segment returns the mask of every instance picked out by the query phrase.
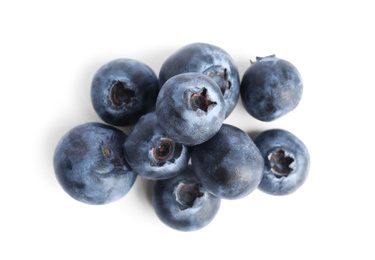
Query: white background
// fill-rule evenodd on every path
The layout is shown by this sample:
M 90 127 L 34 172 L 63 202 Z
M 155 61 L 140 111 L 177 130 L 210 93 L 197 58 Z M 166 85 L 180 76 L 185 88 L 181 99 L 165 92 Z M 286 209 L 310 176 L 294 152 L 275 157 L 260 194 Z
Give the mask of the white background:
M 375 170 L 374 163 L 374 97 L 375 79 L 374 28 L 375 20 L 371 1 L 193 1 L 60 1 L 1 1 L 0 6 L 0 62 L 1 112 L 0 247 L 0 259 L 255 259 L 375 259 L 373 246 L 375 230 L 374 197 Z M 92 77 L 98 68 L 108 61 L 118 58 L 134 58 L 146 63 L 158 74 L 163 61 L 177 49 L 192 42 L 204 42 L 216 45 L 227 51 L 237 63 L 241 77 L 249 65 L 249 59 L 274 54 L 293 63 L 299 69 L 304 81 L 304 93 L 300 105 L 291 113 L 273 122 L 267 123 L 256 120 L 246 113 L 241 103 L 225 122 L 252 133 L 277 127 L 291 131 L 305 143 L 311 154 L 311 167 L 309 176 L 303 187 L 292 195 L 274 198 L 257 190 L 244 199 L 233 201 L 222 201 L 221 209 L 212 223 L 202 230 L 188 233 L 175 231 L 164 225 L 156 216 L 151 205 L 152 184 L 138 178 L 132 190 L 120 201 L 102 206 L 89 206 L 71 199 L 60 187 L 54 175 L 52 159 L 55 146 L 64 133 L 76 125 L 100 120 L 93 110 L 89 94 Z

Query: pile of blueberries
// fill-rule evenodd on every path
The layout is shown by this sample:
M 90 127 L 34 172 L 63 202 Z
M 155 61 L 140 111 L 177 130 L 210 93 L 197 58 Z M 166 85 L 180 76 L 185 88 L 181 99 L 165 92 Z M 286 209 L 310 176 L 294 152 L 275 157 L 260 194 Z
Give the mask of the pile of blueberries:
M 209 224 L 218 211 L 221 199 L 239 199 L 248 195 L 257 188 L 271 195 L 287 195 L 297 190 L 306 180 L 310 164 L 309 153 L 303 142 L 290 132 L 279 129 L 266 130 L 252 140 L 246 133 L 234 126 L 223 123 L 235 107 L 240 96 L 247 111 L 257 119 L 268 122 L 276 119 L 293 110 L 300 102 L 303 88 L 301 76 L 292 64 L 273 55 L 256 59 L 247 70 L 240 81 L 238 70 L 229 54 L 217 46 L 204 43 L 193 43 L 180 48 L 163 63 L 158 77 L 147 65 L 133 59 L 117 59 L 106 64 L 97 71 L 92 81 L 91 96 L 93 107 L 104 123 L 88 123 L 77 126 L 66 133 L 58 143 L 54 156 L 54 167 L 56 176 L 63 189 L 76 200 L 90 204 L 105 204 L 118 200 L 129 192 L 138 175 L 148 180 L 154 180 L 153 203 L 156 214 L 165 224 L 175 229 L 185 231 L 197 230 Z M 128 136 L 116 126 L 134 126 Z

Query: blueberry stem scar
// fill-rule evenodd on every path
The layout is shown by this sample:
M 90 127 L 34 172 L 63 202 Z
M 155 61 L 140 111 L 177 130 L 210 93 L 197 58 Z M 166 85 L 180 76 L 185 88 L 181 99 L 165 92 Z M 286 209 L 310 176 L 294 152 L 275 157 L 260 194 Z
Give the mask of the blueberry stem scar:
M 173 154 L 174 148 L 174 143 L 172 140 L 166 139 L 162 139 L 161 138 L 159 147 L 155 148 L 152 149 L 153 155 L 153 156 L 157 162 L 164 162 L 168 160 Z
M 231 81 L 229 80 L 229 76 L 228 69 L 226 68 L 220 68 L 220 70 L 215 66 L 214 66 L 210 68 L 214 71 L 211 71 L 206 75 L 211 78 L 217 83 L 220 88 L 223 95 L 225 94 L 225 91 L 231 87 Z
M 103 148 L 103 153 L 104 157 L 109 158 L 110 158 L 111 154 L 110 150 L 106 148 L 104 150 Z
M 128 104 L 129 104 L 132 102 L 132 98 L 135 97 L 135 93 L 134 91 L 127 88 L 125 83 L 120 81 L 116 81 L 113 85 L 112 89 L 111 90 L 111 99 L 114 105 L 115 104 L 117 106 L 121 106 L 123 103 Z
M 178 202 L 180 205 L 180 210 L 185 210 L 185 209 L 193 207 L 195 200 L 200 197 L 204 196 L 204 194 L 200 192 L 199 187 L 198 185 L 192 184 L 194 185 L 185 184 L 182 182 L 180 182 L 176 190 L 176 198 Z
M 199 109 L 205 112 L 207 112 L 210 105 L 216 105 L 216 102 L 209 100 L 207 96 L 207 90 L 206 88 L 202 88 L 202 89 L 200 92 L 196 93 L 190 90 L 188 91 L 190 92 L 188 98 L 188 100 L 184 99 L 185 103 L 187 103 L 188 107 L 189 108 L 195 111 L 196 111 Z
M 286 156 L 284 150 L 279 149 L 274 152 L 275 153 L 270 153 L 269 157 L 267 158 L 269 159 L 272 171 L 274 172 L 276 177 L 280 178 L 284 176 L 288 176 L 293 170 L 294 169 L 290 167 L 294 160 L 291 156 Z

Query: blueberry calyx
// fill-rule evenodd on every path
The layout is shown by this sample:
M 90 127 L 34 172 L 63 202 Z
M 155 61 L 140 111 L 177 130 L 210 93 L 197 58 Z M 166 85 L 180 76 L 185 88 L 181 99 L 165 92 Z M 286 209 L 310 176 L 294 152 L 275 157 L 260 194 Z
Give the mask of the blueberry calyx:
M 165 138 L 164 138 L 160 140 L 160 146 L 152 149 L 153 158 L 159 163 L 163 163 L 167 161 L 168 159 L 172 157 L 174 149 L 174 143 L 172 140 Z
M 166 162 L 174 163 L 176 159 L 180 157 L 182 152 L 182 147 L 180 144 L 176 144 L 173 140 L 163 136 L 157 136 L 152 139 L 154 140 L 150 142 L 152 143 L 150 147 L 149 154 L 150 165 L 153 166 L 163 166 Z
M 270 55 L 262 57 L 256 56 L 256 61 L 250 60 L 251 65 L 252 65 L 258 61 L 259 61 L 266 58 L 273 58 L 277 56 L 275 54 L 271 54 L 273 55 Z
M 103 152 L 104 157 L 109 158 L 111 157 L 111 151 L 107 148 L 105 148 L 102 150 Z
M 207 94 L 207 89 L 203 87 L 202 89 L 201 89 L 197 92 L 195 92 L 190 89 L 189 89 L 184 92 L 184 96 L 183 98 L 184 102 L 187 106 L 187 108 L 196 111 L 199 109 L 207 113 L 209 112 L 210 107 L 214 107 L 217 103 L 209 99 L 208 95 Z
M 278 178 L 285 177 L 289 175 L 293 170 L 292 163 L 294 162 L 294 158 L 290 155 L 287 155 L 284 150 L 278 148 L 275 152 L 271 152 L 268 157 L 269 163 L 270 161 L 271 170 L 275 175 Z
M 132 90 L 128 88 L 126 83 L 122 81 L 115 81 L 110 89 L 110 95 L 112 103 L 117 107 L 121 106 L 123 103 L 128 104 L 132 103 L 132 98 L 135 97 L 135 92 Z
M 256 59 L 256 61 L 259 61 L 266 58 L 273 58 L 277 55 L 273 54 L 271 55 L 270 55 L 262 57 L 257 56 Z
M 222 93 L 224 95 L 226 90 L 231 88 L 232 83 L 229 78 L 230 76 L 229 72 L 228 74 L 228 69 L 221 66 L 213 66 L 203 72 L 203 74 L 205 74 L 216 82 L 218 86 L 219 86 Z
M 175 190 L 176 198 L 176 200 L 179 204 L 179 209 L 181 210 L 185 210 L 193 207 L 196 200 L 196 199 L 205 196 L 203 195 L 205 194 L 200 192 L 199 185 L 195 184 L 185 184 L 181 180 Z

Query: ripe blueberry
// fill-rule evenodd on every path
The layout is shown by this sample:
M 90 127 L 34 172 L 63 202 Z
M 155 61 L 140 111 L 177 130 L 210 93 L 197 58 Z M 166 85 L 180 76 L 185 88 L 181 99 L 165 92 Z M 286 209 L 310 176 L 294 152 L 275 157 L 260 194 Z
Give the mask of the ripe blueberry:
M 310 164 L 310 158 L 308 150 L 301 140 L 291 133 L 287 131 L 278 129 L 264 131 L 254 138 L 255 143 L 258 147 L 264 159 L 264 170 L 262 180 L 258 188 L 264 192 L 273 195 L 286 195 L 294 192 L 304 183 L 308 175 Z
M 257 58 L 257 61 L 248 68 L 244 74 L 241 83 L 241 96 L 245 109 L 254 117 L 263 121 L 272 121 L 288 113 L 297 107 L 302 97 L 303 87 L 302 79 L 297 69 L 289 62 L 285 60 L 277 58 L 274 55 L 262 58 Z
M 190 146 L 199 144 L 205 142 L 214 135 L 220 128 L 224 120 L 225 114 L 225 104 L 220 90 L 215 82 L 207 76 L 197 73 L 187 73 L 174 76 L 167 81 L 161 89 L 156 102 L 156 113 L 160 124 L 170 138 L 176 142 Z
M 160 86 L 161 88 L 169 78 L 182 73 L 188 73 L 192 72 L 201 73 L 208 76 L 214 80 L 220 88 L 223 95 L 226 106 L 225 111 L 225 117 L 228 117 L 234 108 L 239 98 L 240 86 L 240 82 L 238 70 L 229 54 L 219 47 L 210 44 L 202 43 L 192 43 L 179 49 L 166 60 L 161 67 L 159 75 Z
M 54 167 L 56 176 L 61 186 L 70 196 L 79 201 L 89 204 L 106 204 L 117 200 L 123 197 L 131 188 L 135 181 L 137 175 L 129 168 L 125 161 L 123 154 L 123 145 L 127 136 L 123 132 L 113 127 L 98 123 L 87 123 L 75 127 L 66 133 L 60 140 L 56 148 L 54 155 Z
M 91 96 L 93 107 L 101 119 L 108 124 L 119 126 L 127 126 L 135 124 L 139 117 L 155 109 L 155 104 L 158 92 L 158 80 L 155 74 L 150 67 L 136 60 L 128 59 L 116 59 L 102 66 L 96 73 L 93 79 L 91 89 Z
M 209 193 L 202 185 L 200 181 L 194 173 L 191 165 L 188 165 L 182 173 L 170 179 L 160 180 L 156 181 L 154 189 L 153 201 L 155 212 L 162 222 L 172 228 L 182 231 L 192 231 L 200 229 L 208 225 L 216 215 L 220 206 L 220 199 Z
M 209 140 L 204 143 L 193 147 L 192 152 L 192 164 L 197 176 L 198 176 L 207 190 L 211 193 L 218 197 L 228 199 L 237 199 L 245 197 L 257 188 L 261 180 L 263 172 L 263 159 L 257 147 L 246 133 L 239 129 L 231 125 L 223 124 L 221 128 L 217 134 Z
M 140 118 L 127 138 L 125 142 L 125 157 L 130 166 L 136 173 L 144 178 L 152 180 L 164 179 L 172 177 L 180 173 L 186 166 L 190 157 L 189 148 L 186 146 L 175 142 L 170 138 L 168 136 L 160 125 L 154 111 L 145 115 Z

